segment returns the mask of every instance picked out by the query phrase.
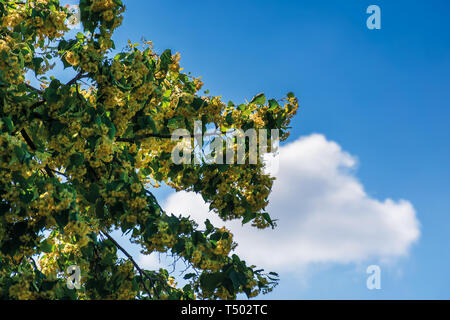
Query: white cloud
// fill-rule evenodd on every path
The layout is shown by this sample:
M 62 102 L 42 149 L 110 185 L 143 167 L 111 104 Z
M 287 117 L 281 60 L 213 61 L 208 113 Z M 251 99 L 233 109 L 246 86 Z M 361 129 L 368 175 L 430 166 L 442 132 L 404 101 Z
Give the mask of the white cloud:
M 145 269 L 152 270 L 158 270 L 159 268 L 163 268 L 167 266 L 161 262 L 157 254 L 153 253 L 149 255 L 140 254 L 137 263 L 140 267 Z
M 389 259 L 406 255 L 411 245 L 418 240 L 420 234 L 418 221 L 412 204 L 404 199 L 396 201 L 389 199 L 381 201 L 367 195 L 354 173 L 357 162 L 353 156 L 342 150 L 338 144 L 327 140 L 323 135 L 313 134 L 299 139 L 280 148 L 280 165 L 267 210 L 273 218 L 278 219 L 278 227 L 274 229 L 258 230 L 247 225 L 243 226 L 237 221 L 224 223 L 214 214 L 209 211 L 201 196 L 193 193 L 182 192 L 171 194 L 163 205 L 166 211 L 176 214 L 189 215 L 201 225 L 207 217 L 217 226 L 227 225 L 233 233 L 238 244 L 237 253 L 251 263 L 265 268 L 281 270 L 294 270 L 314 262 L 335 263 L 360 262 L 366 259 Z

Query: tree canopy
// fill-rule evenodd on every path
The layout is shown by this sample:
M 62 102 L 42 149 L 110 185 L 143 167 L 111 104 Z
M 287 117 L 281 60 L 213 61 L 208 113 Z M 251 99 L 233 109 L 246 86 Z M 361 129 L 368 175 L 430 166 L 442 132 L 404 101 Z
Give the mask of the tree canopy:
M 112 39 L 113 31 L 121 25 L 124 6 L 120 0 L 83 0 L 79 2 L 81 30 L 77 33 L 69 29 L 66 22 L 71 13 L 56 0 L 9 1 L 0 0 L 0 270 L 0 299 L 234 299 L 240 292 L 252 297 L 271 290 L 279 279 L 277 273 L 269 273 L 248 264 L 232 252 L 236 246 L 231 231 L 206 221 L 201 226 L 189 218 L 164 211 L 151 191 L 164 183 L 177 191 L 184 190 L 200 194 L 213 212 L 224 220 L 239 219 L 258 228 L 274 227 L 274 223 L 265 209 L 274 179 L 264 172 L 264 164 L 260 158 L 257 164 L 230 164 L 208 163 L 175 164 L 170 156 L 177 142 L 170 139 L 173 131 L 181 128 L 192 132 L 194 122 L 201 120 L 203 133 L 211 127 L 222 132 L 235 129 L 279 129 L 281 141 L 288 137 L 289 122 L 298 109 L 298 99 L 291 93 L 281 100 L 267 99 L 261 94 L 243 104 L 227 103 L 203 90 L 201 79 L 182 72 L 179 55 L 167 50 L 159 54 L 152 49 L 152 43 L 129 44 L 126 50 L 117 50 Z M 110 234 L 119 229 L 146 254 L 157 252 L 170 254 L 186 263 L 190 270 L 183 275 L 187 284 L 180 288 L 167 270 L 144 270 Z M 66 268 L 74 265 L 81 269 L 80 289 L 68 289 Z M 64 76 L 57 77 L 53 68 L 60 65 L 64 66 Z

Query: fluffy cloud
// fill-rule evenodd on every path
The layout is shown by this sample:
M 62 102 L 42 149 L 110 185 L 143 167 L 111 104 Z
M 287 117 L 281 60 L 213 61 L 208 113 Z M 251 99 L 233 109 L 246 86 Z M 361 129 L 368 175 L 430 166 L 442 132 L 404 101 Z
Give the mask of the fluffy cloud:
M 277 221 L 278 226 L 274 229 L 258 230 L 247 225 L 243 226 L 237 221 L 223 223 L 215 214 L 210 212 L 199 194 L 183 192 L 171 194 L 163 205 L 166 211 L 176 214 L 189 215 L 202 226 L 207 217 L 217 226 L 225 225 L 231 229 L 239 245 L 236 251 L 249 262 L 265 268 L 281 270 L 292 270 L 315 262 L 332 263 L 358 262 L 369 258 L 388 259 L 406 255 L 410 247 L 419 237 L 419 225 L 414 208 L 409 201 L 386 199 L 382 201 L 373 198 L 368 195 L 354 173 L 357 162 L 353 156 L 342 150 L 338 144 L 327 140 L 323 135 L 315 134 L 299 139 L 280 148 L 280 165 L 267 210 Z
M 139 266 L 145 269 L 153 270 L 157 270 L 162 267 L 166 267 L 165 266 L 160 260 L 157 254 L 153 253 L 149 255 L 140 254 L 138 259 L 137 262 Z

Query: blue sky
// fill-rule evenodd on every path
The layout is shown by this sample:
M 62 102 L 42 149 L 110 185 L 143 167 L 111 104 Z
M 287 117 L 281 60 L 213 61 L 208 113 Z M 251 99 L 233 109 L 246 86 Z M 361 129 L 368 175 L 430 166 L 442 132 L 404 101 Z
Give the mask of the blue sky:
M 450 298 L 449 280 L 450 254 L 448 247 L 450 232 L 450 150 L 448 141 L 450 137 L 450 3 L 446 1 L 358 1 L 282 1 L 234 1 L 174 1 L 153 0 L 149 1 L 124 1 L 127 6 L 122 27 L 117 30 L 114 38 L 118 49 L 125 46 L 128 39 L 137 43 L 142 37 L 152 41 L 157 52 L 169 48 L 182 54 L 181 65 L 195 76 L 200 76 L 211 93 L 236 102 L 251 98 L 260 91 L 278 99 L 291 90 L 300 98 L 301 109 L 292 124 L 291 142 L 315 133 L 325 138 L 327 142 L 333 141 L 358 162 L 351 166 L 351 174 L 363 187 L 368 197 L 382 201 L 388 198 L 397 201 L 404 199 L 413 206 L 415 219 L 420 223 L 420 237 L 405 249 L 406 253 L 386 260 L 380 250 L 371 255 L 336 262 L 332 260 L 281 269 L 281 284 L 275 291 L 262 298 L 285 299 L 329 299 Z M 379 263 L 382 269 L 382 289 L 369 291 L 366 287 L 366 266 Z M 366 26 L 366 7 L 376 3 L 381 9 L 381 30 L 369 30 Z M 157 192 L 163 202 L 168 193 L 165 189 Z M 293 188 L 302 185 L 300 180 Z M 281 212 L 270 212 L 275 216 Z

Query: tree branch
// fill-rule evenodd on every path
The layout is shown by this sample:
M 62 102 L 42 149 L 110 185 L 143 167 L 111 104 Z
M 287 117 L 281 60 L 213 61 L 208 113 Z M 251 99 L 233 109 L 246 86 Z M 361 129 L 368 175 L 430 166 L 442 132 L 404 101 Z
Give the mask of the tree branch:
M 160 297 L 154 287 L 154 279 L 153 279 L 143 270 L 138 265 L 133 258 L 124 248 L 119 245 L 115 239 L 111 237 L 108 233 L 102 230 L 101 233 L 112 242 L 133 264 L 140 274 L 142 278 L 142 281 L 144 288 L 148 293 L 151 298 L 151 294 L 150 292 L 146 286 L 145 282 L 144 277 L 148 279 L 150 282 L 158 299 L 160 299 Z
M 121 142 L 127 142 L 132 143 L 137 141 L 140 140 L 148 138 L 156 138 L 167 139 L 171 139 L 172 135 L 155 134 L 151 133 L 149 134 L 139 135 L 132 138 L 122 138 L 120 137 L 116 139 L 116 141 Z
M 25 82 L 26 83 L 24 83 L 26 87 L 32 90 L 36 91 L 40 94 L 44 93 L 43 92 L 42 90 L 36 88 Z
M 20 131 L 22 136 L 26 142 L 29 147 L 34 151 L 38 150 L 37 149 L 35 145 L 25 130 L 26 129 L 23 129 Z M 47 164 L 44 169 L 49 177 L 53 179 L 54 175 L 52 171 Z
M 65 174 L 57 170 L 51 169 L 51 171 L 57 174 L 64 176 L 66 178 L 67 178 L 69 177 Z
M 76 77 L 75 77 L 65 84 L 67 86 L 69 86 L 75 83 L 79 80 L 87 77 L 87 74 L 84 74 L 78 73 Z M 43 97 L 43 100 L 38 101 L 31 105 L 30 108 L 32 110 L 38 107 L 46 102 L 46 101 Z M 27 83 L 24 83 L 29 89 L 37 91 L 39 94 L 43 94 L 45 90 L 41 90 L 34 87 Z M 77 86 L 77 92 L 79 96 L 78 90 L 78 88 Z
M 31 110 L 35 109 L 36 108 L 45 103 L 45 100 L 41 100 L 34 103 L 34 104 L 30 106 Z
M 84 76 L 81 72 L 76 75 L 78 76 L 76 76 L 71 80 L 64 85 L 69 86 L 73 84 L 77 81 L 83 78 L 86 78 L 87 76 L 87 74 L 84 74 Z
M 191 134 L 185 135 L 178 135 L 178 134 L 173 136 L 170 134 L 160 134 L 152 133 L 140 135 L 130 138 L 125 138 L 119 137 L 115 140 L 118 142 L 127 142 L 132 143 L 142 139 L 151 138 L 171 139 L 172 137 L 189 138 L 196 137 L 225 135 L 230 132 L 222 132 L 218 131 L 220 132 L 207 132 L 203 134 L 197 134 L 189 135 Z

